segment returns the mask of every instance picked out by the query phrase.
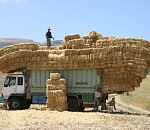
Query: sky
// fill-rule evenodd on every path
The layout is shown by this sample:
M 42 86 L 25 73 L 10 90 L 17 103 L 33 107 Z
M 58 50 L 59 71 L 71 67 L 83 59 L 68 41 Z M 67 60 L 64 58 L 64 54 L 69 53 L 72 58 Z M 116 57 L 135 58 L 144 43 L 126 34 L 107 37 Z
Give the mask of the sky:
M 88 35 L 90 31 L 95 31 L 105 36 L 114 36 L 118 38 L 141 38 L 146 40 L 150 40 L 150 0 L 0 0 L 0 38 L 19 38 L 30 39 L 36 42 L 45 42 L 45 33 L 47 32 L 47 28 L 50 26 L 53 37 L 57 40 L 63 40 L 66 35 L 73 34 L 79 34 L 82 36 Z

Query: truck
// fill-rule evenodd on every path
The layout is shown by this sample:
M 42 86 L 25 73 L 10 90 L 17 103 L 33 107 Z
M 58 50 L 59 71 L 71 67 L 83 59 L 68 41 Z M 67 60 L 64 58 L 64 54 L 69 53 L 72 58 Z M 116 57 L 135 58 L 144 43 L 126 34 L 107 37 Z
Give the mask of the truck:
M 102 96 L 102 100 L 100 101 L 102 106 L 101 109 L 106 109 L 106 108 L 105 104 L 108 97 L 108 94 L 104 94 L 102 91 L 102 69 L 91 69 L 71 70 L 27 70 L 26 68 L 22 68 L 20 74 L 9 74 L 7 75 L 5 80 L 4 85 L 2 88 L 2 95 L 4 99 L 5 103 L 6 101 L 10 110 L 16 110 L 27 109 L 29 108 L 31 104 L 46 104 L 46 98 L 47 100 L 46 93 L 46 80 L 50 78 L 50 73 L 59 73 L 63 79 L 64 78 L 66 81 L 66 93 L 67 97 L 68 109 L 70 111 L 83 111 L 85 107 L 93 107 L 94 99 L 94 93 L 99 86 L 101 89 Z

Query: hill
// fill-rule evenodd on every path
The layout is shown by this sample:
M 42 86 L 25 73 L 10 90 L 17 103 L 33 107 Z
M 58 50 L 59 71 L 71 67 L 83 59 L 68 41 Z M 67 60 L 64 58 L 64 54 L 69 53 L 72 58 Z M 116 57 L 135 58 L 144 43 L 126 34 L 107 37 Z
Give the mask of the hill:
M 33 42 L 33 40 L 26 39 L 18 38 L 0 38 L 0 48 L 4 47 L 5 46 L 16 44 L 20 43 Z
M 0 48 L 4 47 L 5 46 L 16 44 L 21 43 L 34 42 L 33 40 L 20 38 L 0 38 Z M 53 40 L 52 42 L 52 46 L 58 46 L 62 44 L 63 40 Z M 42 42 L 37 44 L 41 45 L 39 46 L 46 46 L 46 42 Z
M 50 41 L 52 42 L 52 46 L 58 46 L 62 44 L 63 40 L 52 40 L 54 41 Z M 47 42 L 42 42 L 38 44 L 41 46 L 47 46 L 46 43 Z
M 121 100 L 125 102 L 141 108 L 146 110 L 150 111 L 150 75 L 147 75 L 145 80 L 144 78 L 140 86 L 142 87 L 137 88 L 133 91 L 128 94 L 128 93 L 123 94 L 119 96 Z

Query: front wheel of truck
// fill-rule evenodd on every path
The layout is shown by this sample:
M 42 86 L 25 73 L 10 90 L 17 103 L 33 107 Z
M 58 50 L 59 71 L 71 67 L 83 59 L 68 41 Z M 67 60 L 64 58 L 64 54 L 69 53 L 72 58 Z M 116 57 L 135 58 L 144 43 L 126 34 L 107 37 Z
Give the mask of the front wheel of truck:
M 22 107 L 21 100 L 17 98 L 11 98 L 8 103 L 9 109 L 12 110 L 20 110 Z
M 68 101 L 68 110 L 71 111 L 79 111 L 79 105 L 76 99 L 74 98 L 69 98 Z

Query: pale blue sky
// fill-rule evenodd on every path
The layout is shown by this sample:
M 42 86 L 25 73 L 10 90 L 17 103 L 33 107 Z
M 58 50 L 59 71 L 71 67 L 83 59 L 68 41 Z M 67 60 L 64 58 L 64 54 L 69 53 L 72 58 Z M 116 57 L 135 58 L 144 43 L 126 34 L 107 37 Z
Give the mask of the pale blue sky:
M 63 39 L 65 35 L 78 33 L 81 35 L 87 35 L 90 31 L 94 30 L 100 33 L 104 36 L 114 36 L 119 38 L 123 37 L 127 37 L 142 38 L 150 41 L 150 0 L 0 0 L 0 38 L 20 38 L 31 39 L 37 42 L 45 42 L 45 34 L 48 27 L 51 27 L 51 31 L 55 40 L 59 40 Z

